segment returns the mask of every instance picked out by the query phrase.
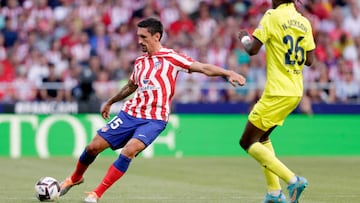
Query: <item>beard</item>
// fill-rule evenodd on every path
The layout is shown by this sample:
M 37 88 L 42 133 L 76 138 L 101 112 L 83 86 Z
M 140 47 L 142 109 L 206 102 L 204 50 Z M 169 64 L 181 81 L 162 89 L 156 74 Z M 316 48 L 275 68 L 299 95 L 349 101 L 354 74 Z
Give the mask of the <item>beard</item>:
M 144 45 L 140 45 L 141 47 L 142 52 L 147 52 L 148 51 L 146 46 Z

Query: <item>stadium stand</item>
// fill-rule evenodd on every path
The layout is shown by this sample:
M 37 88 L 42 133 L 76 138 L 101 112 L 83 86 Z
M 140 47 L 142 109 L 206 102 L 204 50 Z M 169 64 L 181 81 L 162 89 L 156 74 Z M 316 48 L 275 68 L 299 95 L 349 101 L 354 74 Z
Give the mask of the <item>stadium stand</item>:
M 271 7 L 271 0 L 139 0 L 133 1 L 115 0 L 5 0 L 1 2 L 0 19 L 0 103 L 6 105 L 21 102 L 55 101 L 72 102 L 102 102 L 122 86 L 131 72 L 134 59 L 141 53 L 137 46 L 136 31 L 136 24 L 141 18 L 153 16 L 160 18 L 164 22 L 165 33 L 163 44 L 186 54 L 198 60 L 215 64 L 246 75 L 248 83 L 246 87 L 232 88 L 221 78 L 205 78 L 196 74 L 184 74 L 179 76 L 177 93 L 174 97 L 175 103 L 183 104 L 192 103 L 207 103 L 211 104 L 223 102 L 253 104 L 258 98 L 266 80 L 264 58 L 266 52 L 253 57 L 248 57 L 236 36 L 241 27 L 252 31 L 265 11 Z M 313 66 L 304 69 L 305 96 L 299 108 L 299 113 L 314 113 L 313 105 L 360 104 L 360 3 L 355 0 L 301 0 L 296 3 L 299 10 L 311 20 L 316 41 L 316 61 Z

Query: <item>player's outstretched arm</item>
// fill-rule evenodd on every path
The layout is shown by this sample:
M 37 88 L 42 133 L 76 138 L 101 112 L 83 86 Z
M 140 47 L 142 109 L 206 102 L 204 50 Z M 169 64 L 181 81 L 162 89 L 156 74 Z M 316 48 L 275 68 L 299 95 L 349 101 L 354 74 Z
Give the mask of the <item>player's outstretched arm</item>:
M 252 39 L 251 38 L 249 34 L 246 30 L 240 30 L 238 34 L 238 39 L 241 40 L 242 43 L 246 51 L 250 56 L 252 55 L 256 55 L 259 51 L 262 45 L 262 42 L 256 38 Z
M 214 76 L 220 76 L 228 78 L 228 81 L 234 86 L 238 85 L 242 86 L 245 85 L 246 79 L 241 75 L 231 70 L 226 70 L 222 68 L 211 64 L 207 64 L 199 62 L 195 61 L 197 62 L 192 63 L 190 67 L 190 71 L 193 72 L 197 72 L 202 73 L 206 75 L 211 77 Z
M 312 51 L 307 51 L 306 54 L 306 58 L 305 65 L 310 66 L 311 66 L 314 60 L 315 56 L 314 50 L 310 50 Z
M 138 86 L 134 84 L 130 79 L 127 84 L 123 87 L 122 87 L 118 93 L 109 99 L 107 101 L 102 107 L 101 110 L 101 114 L 104 119 L 108 119 L 109 117 L 110 108 L 112 104 L 122 100 L 124 99 L 133 93 L 138 87 Z

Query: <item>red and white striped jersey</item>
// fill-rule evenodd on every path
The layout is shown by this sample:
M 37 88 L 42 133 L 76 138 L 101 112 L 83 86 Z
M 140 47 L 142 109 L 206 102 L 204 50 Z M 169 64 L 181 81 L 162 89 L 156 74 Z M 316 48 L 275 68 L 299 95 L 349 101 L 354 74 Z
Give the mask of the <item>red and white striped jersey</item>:
M 135 60 L 134 69 L 130 77 L 134 84 L 138 85 L 138 88 L 133 98 L 125 102 L 122 110 L 135 117 L 139 118 L 161 120 L 168 121 L 170 110 L 170 104 L 174 94 L 176 81 L 179 71 L 189 72 L 190 65 L 195 61 L 192 58 L 178 53 L 171 49 L 161 48 L 158 52 L 152 55 L 145 54 Z

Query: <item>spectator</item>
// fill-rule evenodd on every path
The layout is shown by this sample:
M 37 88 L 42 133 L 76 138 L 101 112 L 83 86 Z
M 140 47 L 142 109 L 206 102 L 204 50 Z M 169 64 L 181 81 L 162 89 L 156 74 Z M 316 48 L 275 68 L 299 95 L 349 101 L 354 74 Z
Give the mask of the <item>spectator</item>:
M 43 78 L 42 83 L 42 89 L 40 89 L 40 100 L 43 101 L 57 101 L 59 102 L 64 100 L 64 92 L 63 88 L 62 81 L 56 74 L 55 65 L 51 63 L 49 63 L 47 67 L 48 67 L 48 76 Z
M 14 80 L 12 84 L 10 94 L 11 92 L 11 100 L 14 101 L 32 101 L 36 100 L 37 94 L 37 90 L 35 84 L 27 79 L 27 71 L 25 67 L 24 66 L 20 66 L 17 70 L 17 76 L 15 80 Z
M 335 87 L 336 87 L 335 91 L 337 101 L 343 103 L 347 103 L 357 101 L 360 97 L 360 91 L 359 84 L 355 81 L 353 73 L 352 67 L 346 67 L 348 68 L 344 69 L 342 73 L 343 77 L 339 80 L 335 82 Z
M 206 82 L 204 84 L 202 88 L 202 91 L 201 102 L 208 103 L 220 103 L 228 101 L 228 96 L 225 87 L 217 85 L 221 82 L 225 82 L 224 81 L 222 78 L 218 78 L 214 77 L 212 78 L 208 78 Z
M 341 35 L 347 31 L 343 29 L 343 19 L 344 19 L 341 8 L 339 7 L 334 7 L 329 20 L 327 19 L 322 20 L 321 23 L 321 29 L 327 33 L 328 33 L 329 36 L 331 41 L 334 42 L 337 40 L 339 40 Z
M 3 16 L 11 19 L 11 23 L 10 27 L 13 31 L 14 30 L 18 29 L 19 23 L 18 18 L 19 20 L 19 17 L 23 11 L 22 7 L 19 5 L 18 0 L 8 0 L 3 8 L 1 8 L 1 15 Z
M 163 23 L 164 29 L 168 29 L 172 23 L 176 22 L 180 17 L 180 10 L 177 0 L 169 0 L 165 8 L 163 8 L 160 12 L 160 19 L 161 19 Z
M 179 17 L 176 21 L 172 22 L 169 27 L 169 35 L 170 33 L 173 37 L 177 37 L 180 33 L 192 35 L 194 34 L 195 28 L 194 22 L 190 19 L 187 13 L 181 10 L 180 9 Z
M 52 7 L 54 11 L 53 13 L 54 15 L 54 20 L 58 23 L 62 23 L 67 17 L 67 16 L 71 15 L 72 9 L 72 2 L 69 0 L 60 0 L 61 2 L 61 3 L 53 7 Z M 50 1 L 50 3 L 52 2 L 54 1 Z
M 10 90 L 10 87 L 11 81 L 12 83 L 15 78 L 15 73 L 14 68 L 11 63 L 7 60 L 2 60 L 4 61 L 0 61 L 0 100 L 5 101 L 10 101 L 9 95 L 7 94 Z
M 217 32 L 218 24 L 210 15 L 209 11 L 209 7 L 207 3 L 202 3 L 199 8 L 199 16 L 196 20 L 196 31 L 198 35 L 197 40 L 197 44 L 198 42 L 200 46 L 203 45 L 209 44 L 209 43 L 213 38 L 214 40 L 214 34 Z
M 3 40 L 5 40 L 2 34 L 0 32 L 0 61 L 2 61 L 6 59 L 7 57 L 7 50 L 5 46 L 3 45 L 5 45 L 5 41 Z
M 131 16 L 135 19 L 137 19 L 136 21 L 140 19 L 151 17 L 155 17 L 155 18 L 159 16 L 158 13 L 154 7 L 154 6 L 151 1 L 139 1 L 139 3 L 138 8 L 134 8 L 133 16 Z M 141 2 L 143 3 L 140 3 Z
M 110 7 L 108 11 L 108 15 L 110 16 L 111 22 L 109 26 L 110 29 L 114 30 L 118 28 L 122 25 L 123 25 L 127 24 L 132 16 L 132 9 L 128 6 L 126 5 L 125 0 L 118 0 L 116 1 L 112 1 Z
M 345 48 L 343 54 L 344 59 L 351 61 L 353 64 L 353 70 L 354 78 L 360 85 L 360 35 L 353 38 L 354 42 L 354 43 L 346 47 Z
M 81 94 L 81 90 L 79 85 L 79 81 L 81 69 L 81 66 L 74 60 L 72 60 L 72 62 L 69 67 L 64 74 L 63 78 L 64 95 L 65 101 L 75 101 L 80 99 L 82 95 Z
M 55 71 L 58 76 L 62 77 L 68 68 L 69 64 L 68 58 L 65 57 L 67 57 L 63 51 L 64 50 L 62 46 L 61 45 L 60 40 L 53 40 L 51 44 L 51 48 L 45 54 L 46 58 L 49 63 L 53 63 L 55 66 Z
M 76 13 L 77 15 L 80 19 L 82 23 L 83 28 L 85 31 L 90 33 L 96 21 L 99 17 L 97 15 L 97 5 L 96 1 L 90 0 L 86 0 L 82 1 L 78 1 L 80 2 L 78 7 L 77 8 Z
M 100 70 L 98 74 L 93 86 L 94 87 L 95 95 L 98 100 L 102 102 L 106 101 L 110 96 L 115 94 L 117 90 L 115 81 L 111 81 L 110 78 L 109 73 L 105 70 Z
M 249 63 L 250 61 L 250 57 L 246 52 L 243 45 L 242 45 L 241 41 L 237 40 L 234 48 L 232 51 L 231 55 L 236 58 L 236 62 L 238 65 L 245 64 Z
M 183 85 L 178 85 L 178 87 L 173 100 L 179 103 L 187 104 L 188 103 L 197 103 L 201 101 L 202 99 L 201 86 L 198 82 L 198 78 L 199 74 L 192 74 L 188 75 L 182 77 L 181 82 L 177 82 Z
M 37 88 L 40 88 L 42 84 L 43 80 L 43 78 L 48 77 L 49 73 L 48 63 L 46 57 L 42 55 L 41 54 L 37 49 L 33 49 L 31 50 L 30 51 L 30 56 L 28 60 L 28 70 L 28 74 L 27 76 L 29 80 L 35 84 Z
M 50 48 L 45 54 L 48 61 L 55 64 L 60 63 L 62 57 L 61 48 L 61 44 L 59 40 L 52 40 L 50 43 Z
M 62 35 L 60 38 L 60 42 L 62 47 L 65 48 L 66 53 L 70 53 L 70 48 L 80 42 L 80 36 L 82 32 L 77 20 L 73 19 L 75 21 L 68 22 L 65 24 L 66 28 L 63 28 L 66 30 L 66 34 Z M 69 20 L 71 20 L 70 18 Z
M 100 60 L 98 56 L 94 55 L 89 59 L 89 64 L 83 66 L 81 69 L 79 80 L 79 86 L 80 94 L 79 98 L 81 101 L 85 101 L 94 100 L 94 94 L 93 83 L 96 79 L 97 74 L 99 73 L 101 69 L 102 69 Z
M 333 81 L 328 77 L 328 73 L 325 66 L 322 64 L 320 64 L 319 69 L 320 72 L 319 77 L 314 81 L 318 84 L 317 87 L 318 91 L 317 100 L 323 102 L 328 103 L 334 103 L 335 101 L 335 86 Z M 319 96 L 322 99 L 320 100 L 319 100 Z
M 54 14 L 53 9 L 49 6 L 48 5 L 48 1 L 46 0 L 36 0 L 38 1 L 34 1 L 34 5 L 32 9 L 31 10 L 30 18 L 33 18 L 38 23 L 53 24 L 54 22 Z
M 220 0 L 212 0 L 209 6 L 209 10 L 210 14 L 215 20 L 219 22 L 219 21 L 223 21 L 229 14 L 230 16 L 229 8 L 231 3 L 229 2 L 224 1 Z
M 231 69 L 245 77 L 248 85 L 250 85 L 246 88 L 238 88 L 238 87 L 230 89 L 227 90 L 227 94 L 229 98 L 229 101 L 234 102 L 244 102 L 249 103 L 251 104 L 255 102 L 256 98 L 256 89 L 251 85 L 255 83 L 255 78 L 251 77 L 254 76 L 249 74 L 250 69 L 249 68 L 249 64 L 242 64 L 238 66 L 234 66 L 236 67 L 235 69 Z
M 328 72 L 326 66 L 322 62 L 318 61 L 313 65 L 312 64 L 311 69 L 316 69 L 316 73 L 313 78 L 307 81 L 307 87 L 306 96 L 308 96 L 310 100 L 309 102 L 314 103 L 334 103 L 335 101 L 335 87 L 333 82 L 328 76 Z
M 266 71 L 265 58 L 265 54 L 263 50 L 262 53 L 259 54 L 250 58 L 249 67 L 250 67 L 249 74 L 252 79 L 253 77 L 254 83 L 249 83 L 249 88 L 251 88 L 255 89 L 256 93 L 256 95 L 253 102 L 256 102 L 260 97 L 264 89 L 266 82 Z
M 134 38 L 134 34 L 127 23 L 123 23 L 125 24 L 121 24 L 114 32 L 110 34 L 110 41 L 114 42 L 116 46 L 120 48 L 121 49 L 125 49 L 135 40 Z
M 5 47 L 12 47 L 14 45 L 18 38 L 18 33 L 14 29 L 12 25 L 12 24 L 14 20 L 9 17 L 5 17 L 5 26 L 2 30 L 1 28 L 1 32 L 5 40 L 5 44 L 4 42 Z
M 165 25 L 164 36 L 166 40 L 165 46 L 170 46 L 196 59 L 202 58 L 204 53 L 209 52 L 208 60 L 229 61 L 232 57 L 237 56 L 238 64 L 246 64 L 250 66 L 248 75 L 255 80 L 257 96 L 261 91 L 266 79 L 264 75 L 263 55 L 251 58 L 243 52 L 238 40 L 234 40 L 234 30 L 245 28 L 252 31 L 258 23 L 260 15 L 270 6 L 266 0 L 252 1 L 247 0 L 231 1 L 205 1 L 195 0 L 169 1 L 161 0 L 149 1 L 145 0 L 131 1 L 120 0 L 112 1 L 72 1 L 64 0 L 50 1 L 46 0 L 28 1 L 9 0 L 1 2 L 0 15 L 0 59 L 6 59 L 14 67 L 22 66 L 26 68 L 25 74 L 28 79 L 37 85 L 42 84 L 42 78 L 47 76 L 47 63 L 55 64 L 56 74 L 63 79 L 69 77 L 70 72 L 77 72 L 69 69 L 73 63 L 81 63 L 77 73 L 70 74 L 77 78 L 79 90 L 83 90 L 85 95 L 92 95 L 91 82 L 97 77 L 98 71 L 87 67 L 95 54 L 100 62 L 100 69 L 106 69 L 110 76 L 110 80 L 120 80 L 125 77 L 132 62 L 139 53 L 135 39 L 136 34 L 135 30 L 138 20 L 146 16 L 157 16 L 163 19 Z M 310 0 L 297 5 L 302 14 L 310 19 L 313 26 L 317 44 L 316 59 L 326 65 L 330 83 L 344 78 L 341 71 L 343 64 L 341 57 L 352 62 L 354 78 L 360 88 L 360 54 L 358 21 L 359 17 L 359 1 L 355 0 L 337 1 Z M 320 68 L 311 66 L 308 73 L 314 74 L 311 83 L 322 83 L 315 86 L 322 92 L 325 81 L 320 79 Z M 327 99 L 319 98 L 319 92 L 308 93 L 310 104 L 314 102 L 336 102 L 329 94 Z M 182 88 L 182 84 L 199 78 L 182 78 L 178 87 Z M 214 81 L 214 90 L 219 90 L 223 81 Z M 68 100 L 81 99 L 88 99 L 93 97 L 78 97 L 74 96 Z M 227 100 L 228 95 L 224 94 L 218 101 Z M 86 49 L 90 46 L 92 50 L 90 54 Z M 86 43 L 85 32 L 89 38 Z M 210 98 L 203 96 L 204 101 Z M 21 78 L 20 74 L 13 76 Z
M 79 43 L 76 44 L 70 48 L 70 53 L 72 58 L 74 58 L 77 62 L 81 63 L 85 63 L 90 59 L 91 51 L 91 47 L 89 43 L 89 38 L 88 33 L 84 32 L 83 31 L 80 35 Z
M 206 61 L 209 63 L 214 64 L 220 67 L 226 67 L 226 63 L 229 53 L 228 49 L 225 49 L 227 48 L 223 46 L 224 42 L 224 39 L 220 36 L 216 36 L 213 42 L 213 43 L 210 44 L 207 50 L 207 57 Z
M 119 48 L 115 42 L 115 41 L 110 40 L 108 45 L 107 45 L 106 49 L 104 49 L 100 56 L 101 61 L 101 65 L 106 69 L 110 70 L 111 68 L 112 63 L 116 60 L 119 50 Z
M 325 58 L 324 63 L 327 67 L 329 74 L 329 78 L 334 81 L 336 81 L 339 77 L 338 66 L 339 62 L 339 54 L 335 48 L 333 47 L 331 42 L 329 41 L 325 46 Z M 342 60 L 341 58 L 340 60 Z
M 355 3 L 354 3 L 350 5 L 350 14 L 346 16 L 343 22 L 342 21 L 343 27 L 352 37 L 360 36 L 360 31 L 359 27 L 360 23 L 360 12 L 359 5 Z
M 94 34 L 90 36 L 90 40 L 89 41 L 91 48 L 92 55 L 93 54 L 102 55 L 105 50 L 108 46 L 110 42 L 109 36 L 106 33 L 105 25 L 101 23 L 97 23 L 94 27 Z

